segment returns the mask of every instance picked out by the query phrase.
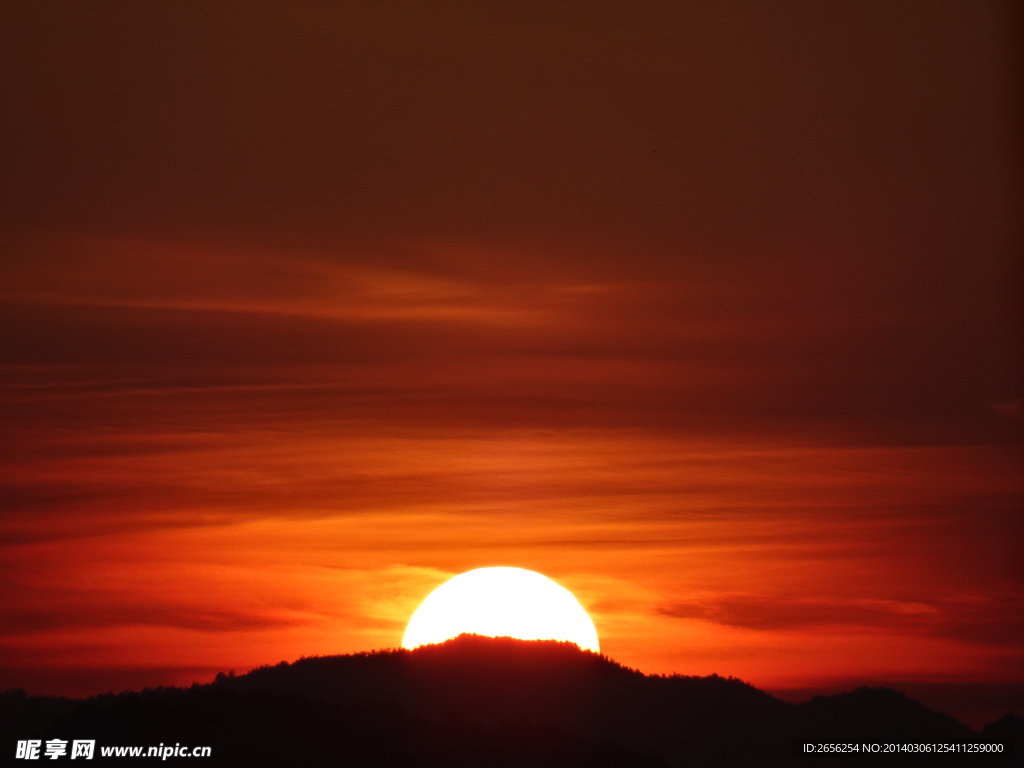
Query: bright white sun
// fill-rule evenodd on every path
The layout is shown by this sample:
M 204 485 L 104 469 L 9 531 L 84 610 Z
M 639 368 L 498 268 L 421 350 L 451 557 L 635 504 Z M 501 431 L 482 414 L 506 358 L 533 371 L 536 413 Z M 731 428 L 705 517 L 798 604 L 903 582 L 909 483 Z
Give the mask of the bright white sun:
M 490 567 L 472 570 L 453 577 L 430 593 L 410 619 L 402 643 L 403 648 L 411 649 L 422 645 L 439 643 L 465 633 L 496 637 L 509 637 L 526 640 L 549 639 L 572 642 L 584 649 L 599 652 L 599 645 L 595 627 L 591 619 L 572 593 L 549 578 L 533 571 L 511 567 Z

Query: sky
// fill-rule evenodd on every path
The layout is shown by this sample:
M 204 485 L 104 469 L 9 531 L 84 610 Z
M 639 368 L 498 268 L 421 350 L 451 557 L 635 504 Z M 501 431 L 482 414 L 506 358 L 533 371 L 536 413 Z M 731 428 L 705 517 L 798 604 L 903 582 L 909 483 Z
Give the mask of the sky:
M 593 616 L 604 653 L 643 672 L 734 675 L 768 690 L 809 692 L 893 682 L 970 720 L 1024 706 L 1024 410 L 1020 9 L 1005 1 L 533 3 L 115 2 L 0 4 L 0 558 L 0 687 L 73 695 L 194 681 L 305 656 L 396 647 L 418 602 L 454 573 L 503 564 L 539 570 L 570 589 Z

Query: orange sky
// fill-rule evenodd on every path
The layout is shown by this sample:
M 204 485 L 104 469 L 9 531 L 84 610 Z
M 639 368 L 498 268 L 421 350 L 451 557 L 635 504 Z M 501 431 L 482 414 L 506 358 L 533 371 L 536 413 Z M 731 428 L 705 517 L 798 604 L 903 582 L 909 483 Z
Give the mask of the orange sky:
M 906 2 L 869 9 L 859 3 L 692 6 L 600 11 L 572 3 L 491 10 L 445 2 L 429 13 L 417 6 L 269 5 L 66 8 L 64 17 L 5 7 L 0 28 L 6 108 L 0 118 L 0 319 L 7 330 L 0 342 L 0 688 L 74 694 L 198 679 L 300 656 L 395 647 L 417 602 L 451 574 L 490 564 L 541 570 L 572 590 L 594 617 L 605 653 L 642 671 L 734 675 L 773 690 L 860 683 L 1011 684 L 1024 701 L 1021 433 L 1020 178 L 1012 43 L 1004 36 L 1011 3 Z

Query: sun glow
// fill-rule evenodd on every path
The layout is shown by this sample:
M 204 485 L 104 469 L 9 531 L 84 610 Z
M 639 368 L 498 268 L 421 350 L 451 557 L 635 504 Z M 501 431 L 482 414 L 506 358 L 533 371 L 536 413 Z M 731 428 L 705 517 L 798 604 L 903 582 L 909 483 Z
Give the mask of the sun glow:
M 526 640 L 549 639 L 572 642 L 583 649 L 599 652 L 597 632 L 592 620 L 571 592 L 547 577 L 533 571 L 510 567 L 490 567 L 477 569 L 455 576 L 433 591 L 423 602 L 410 619 L 402 643 L 403 647 L 409 649 L 428 644 L 439 643 L 465 633 L 496 637 L 509 637 Z

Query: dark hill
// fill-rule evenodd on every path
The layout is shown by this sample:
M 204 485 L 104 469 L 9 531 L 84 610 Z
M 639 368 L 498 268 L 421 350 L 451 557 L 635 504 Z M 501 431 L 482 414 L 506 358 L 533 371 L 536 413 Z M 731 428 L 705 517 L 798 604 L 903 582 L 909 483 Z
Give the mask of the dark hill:
M 166 688 L 91 698 L 82 702 L 7 694 L 2 699 L 1 722 L 17 724 L 17 733 L 5 732 L 3 749 L 12 751 L 16 738 L 95 739 L 98 745 L 210 745 L 214 755 L 202 765 L 499 766 L 742 766 L 784 761 L 802 765 L 851 765 L 851 758 L 794 758 L 795 744 L 829 742 L 962 743 L 982 738 L 967 727 L 888 689 L 865 689 L 795 705 L 783 702 L 741 681 L 722 677 L 647 676 L 570 644 L 465 636 L 438 646 L 343 656 L 307 658 L 185 689 Z M 1004 719 L 995 732 L 1006 738 L 1020 738 L 1020 720 Z M 967 766 L 976 760 L 962 757 L 940 759 Z M 915 766 L 939 761 L 914 758 Z

